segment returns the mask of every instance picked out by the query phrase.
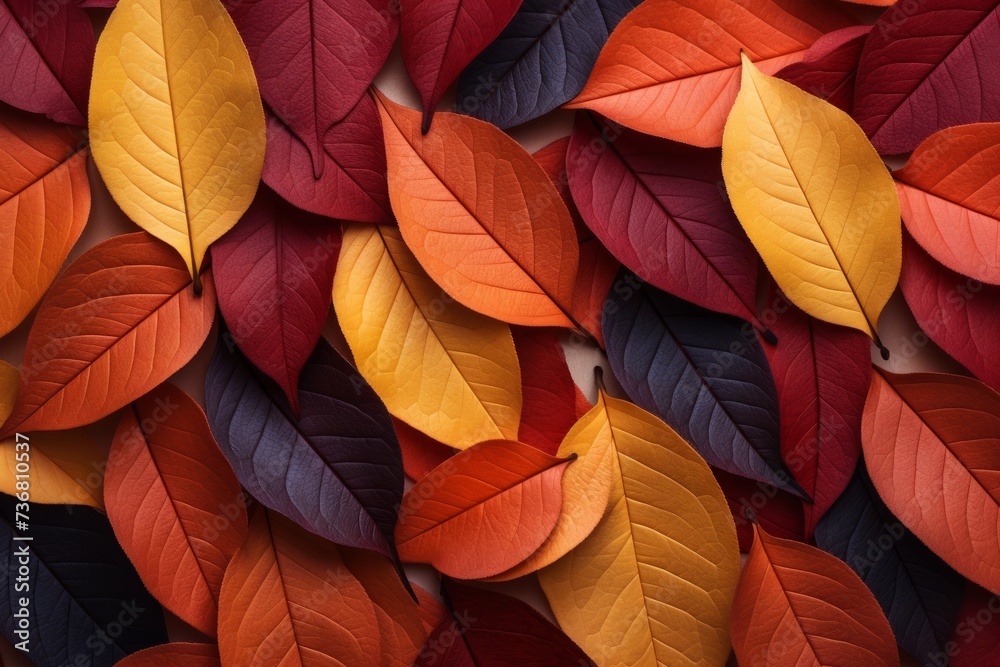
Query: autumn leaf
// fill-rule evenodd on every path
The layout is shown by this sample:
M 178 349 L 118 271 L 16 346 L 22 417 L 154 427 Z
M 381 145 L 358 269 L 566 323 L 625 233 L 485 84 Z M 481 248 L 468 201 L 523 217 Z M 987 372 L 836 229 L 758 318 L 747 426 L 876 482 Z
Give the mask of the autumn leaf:
M 569 213 L 551 181 L 527 152 L 494 126 L 458 114 L 439 114 L 435 131 L 421 136 L 418 113 L 391 102 L 379 92 L 378 96 L 389 167 L 389 193 L 404 241 L 430 276 L 454 299 L 472 309 L 501 321 L 532 326 L 576 326 L 570 316 L 580 252 Z
M 83 139 L 78 133 L 52 123 L 10 110 L 0 111 L 0 236 L 9 250 L 0 259 L 0 336 L 6 335 L 18 325 L 37 304 L 57 274 L 88 220 L 91 201 Z M 0 12 L 7 6 L 0 2 Z
M 13 413 L 3 427 L 0 437 L 6 437 L 17 431 L 54 430 L 87 425 L 114 412 L 160 384 L 188 362 L 201 347 L 211 329 L 215 313 L 215 294 L 208 272 L 203 277 L 204 293 L 195 297 L 190 273 L 171 249 L 144 232 L 114 237 L 91 248 L 76 260 L 60 276 L 43 301 L 31 327 L 20 372 L 20 389 Z
M 775 76 L 791 83 L 811 94 L 821 98 L 848 113 L 852 112 L 854 101 L 854 91 L 857 78 L 858 63 L 863 46 L 871 30 L 871 25 L 847 27 L 822 35 L 806 52 L 801 61 L 786 66 L 777 72 Z
M 899 659 L 892 630 L 872 594 L 848 566 L 834 557 L 806 544 L 773 537 L 755 526 L 755 541 L 741 575 L 733 606 L 731 626 L 733 646 L 739 663 L 748 667 L 795 664 L 860 665 L 898 667 Z
M 593 110 L 612 120 L 644 133 L 704 147 L 721 145 L 724 123 L 740 86 L 738 73 L 741 52 L 769 75 L 791 63 L 801 60 L 809 46 L 825 33 L 853 24 L 848 14 L 831 3 L 808 6 L 786 0 L 722 0 L 708 4 L 692 0 L 648 0 L 624 18 L 605 45 L 582 92 L 566 106 Z
M 555 454 L 565 436 L 577 420 L 577 399 L 579 391 L 572 378 L 558 330 L 543 328 L 529 328 L 515 327 L 512 331 L 518 361 L 521 368 L 523 406 L 517 437 L 520 442 L 532 445 L 550 454 Z
M 774 486 L 760 483 L 713 467 L 712 471 L 726 498 L 736 526 L 739 545 L 741 553 L 749 553 L 754 540 L 754 523 L 747 517 L 751 516 L 769 533 L 778 537 L 806 542 L 804 507 L 807 503 L 787 492 L 781 490 Z
M 562 499 L 562 477 L 570 461 L 546 454 L 535 448 L 515 441 L 493 440 L 480 443 L 451 457 L 419 481 L 404 496 L 395 535 L 401 559 L 407 562 L 427 562 L 445 575 L 462 579 L 484 578 L 504 572 L 528 557 L 542 544 L 559 518 Z
M 723 172 L 732 207 L 780 288 L 796 306 L 817 319 L 862 330 L 879 344 L 877 332 L 879 314 L 897 285 L 901 262 L 901 230 L 898 199 L 889 172 L 853 120 L 842 111 L 788 83 L 762 74 L 744 55 L 742 88 L 727 122 L 723 145 Z
M 393 418 L 393 422 L 399 442 L 403 460 L 404 471 L 412 480 L 418 481 L 443 462 L 455 454 L 457 450 L 437 441 L 400 420 Z
M 728 631 L 730 605 L 739 572 L 740 562 L 735 530 L 726 501 L 706 462 L 661 420 L 631 404 L 604 396 L 605 415 L 598 414 L 594 426 L 610 430 L 613 473 L 607 512 L 587 538 L 565 556 L 539 573 L 539 580 L 561 628 L 599 664 L 723 665 L 730 654 Z
M 30 482 L 30 498 L 32 503 L 79 505 L 86 505 L 104 511 L 104 475 L 106 461 L 100 445 L 83 429 L 72 430 L 36 433 L 30 435 L 29 455 L 25 461 L 24 447 L 18 448 L 16 443 L 25 439 L 12 438 L 0 442 L 0 469 L 7 469 L 8 475 L 0 475 L 0 492 L 17 496 L 17 474 L 28 474 Z
M 446 445 L 465 449 L 482 440 L 516 437 L 521 414 L 522 396 L 518 360 L 509 326 L 472 311 L 455 302 L 430 279 L 405 244 L 398 228 L 386 226 L 353 225 L 347 227 L 334 283 L 333 300 L 338 319 L 361 375 L 366 378 L 394 416 Z
M 171 611 L 206 635 L 215 636 L 218 597 L 227 565 L 246 537 L 247 513 L 241 488 L 226 459 L 215 442 L 203 410 L 190 396 L 167 382 L 135 402 L 123 412 L 109 455 L 105 480 L 105 493 L 108 515 L 117 537 L 149 590 Z
M 120 207 L 134 222 L 174 248 L 184 260 L 200 293 L 199 278 L 208 246 L 231 228 L 251 203 L 260 178 L 264 155 L 265 134 L 263 108 L 250 60 L 234 24 L 218 0 L 121 0 L 113 11 L 98 41 L 90 100 L 90 139 L 94 159 L 106 185 Z
M 210 644 L 178 642 L 174 642 L 149 648 L 135 653 L 116 663 L 116 667 L 175 667 L 182 664 L 186 667 L 221 667 L 217 646 Z
M 19 377 L 18 369 L 14 366 L 4 361 L 0 360 L 0 423 L 6 421 L 14 408 L 18 391 Z

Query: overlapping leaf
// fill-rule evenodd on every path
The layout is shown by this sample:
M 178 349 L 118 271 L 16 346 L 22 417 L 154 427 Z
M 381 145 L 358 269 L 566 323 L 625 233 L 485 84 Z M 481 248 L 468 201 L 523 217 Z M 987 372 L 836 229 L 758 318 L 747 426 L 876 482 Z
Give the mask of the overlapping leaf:
M 966 586 L 966 595 L 959 613 L 954 636 L 950 648 L 949 667 L 978 667 L 996 662 L 1000 657 L 1000 624 L 989 622 L 984 624 L 980 620 L 987 612 L 1000 606 L 1000 598 L 977 586 L 971 584 Z
M 509 327 L 457 304 L 430 279 L 403 241 L 398 228 L 385 226 L 351 225 L 346 231 L 334 286 L 334 302 L 342 328 L 360 372 L 369 381 L 393 415 L 447 445 L 463 449 L 483 440 L 516 437 L 522 409 L 522 393 L 518 359 Z
M 90 190 L 86 170 L 86 155 L 82 137 L 77 133 L 49 122 L 4 109 L 0 114 L 0 236 L 8 250 L 0 259 L 0 336 L 5 335 L 17 326 L 35 306 L 51 283 L 86 224 L 90 210 Z M 6 6 L 0 2 L 0 17 Z M 8 25 L 8 30 L 18 29 Z
M 182 664 L 186 667 L 221 667 L 217 646 L 210 644 L 179 642 L 175 642 L 152 647 L 135 653 L 116 663 L 116 667 L 175 667 Z
M 754 521 L 767 530 L 769 534 L 796 541 L 806 541 L 805 524 L 803 507 L 806 503 L 794 496 L 771 485 L 764 484 L 717 469 L 713 469 L 713 473 L 725 495 L 735 523 L 741 553 L 749 553 L 754 541 Z
M 818 39 L 806 52 L 800 62 L 790 64 L 778 71 L 775 76 L 791 83 L 811 94 L 821 98 L 848 113 L 852 112 L 857 71 L 862 48 L 871 30 L 871 26 L 855 26 L 831 32 Z
M 561 628 L 599 664 L 725 665 L 730 652 L 728 631 L 730 607 L 739 571 L 739 554 L 735 531 L 724 496 L 705 461 L 666 424 L 629 403 L 604 397 L 607 407 L 607 425 L 613 432 L 613 477 L 607 513 L 589 536 L 567 555 L 539 573 L 539 580 Z
M 807 5 L 787 0 L 722 0 L 708 4 L 693 0 L 647 0 L 621 22 L 603 49 L 582 92 L 567 106 L 594 110 L 616 122 L 645 133 L 700 146 L 720 146 L 724 124 L 739 88 L 740 53 L 744 54 L 769 74 L 803 58 L 809 46 L 827 32 L 852 25 L 847 13 L 833 4 Z
M 521 368 L 523 406 L 517 439 L 521 442 L 535 446 L 548 453 L 555 453 L 564 437 L 576 421 L 577 398 L 578 390 L 569 371 L 566 357 L 556 330 L 541 328 L 516 328 L 512 331 L 518 362 Z
M 405 472 L 413 481 L 418 481 L 443 462 L 455 454 L 457 450 L 437 441 L 400 420 L 394 418 L 393 420 L 401 450 Z
M 180 258 L 168 247 L 144 232 L 114 237 L 88 250 L 62 273 L 41 304 L 30 331 L 20 372 L 20 389 L 14 410 L 0 433 L 0 438 L 19 431 L 64 429 L 89 424 L 117 410 L 152 389 L 190 361 L 206 339 L 215 317 L 215 295 L 208 272 L 203 277 L 203 293 L 195 297 L 191 277 Z
M 213 268 L 220 309 L 234 341 L 251 362 L 279 384 L 285 393 L 294 411 L 298 413 L 298 381 L 301 370 L 320 337 L 330 309 L 330 295 L 341 239 L 340 229 L 334 222 L 298 210 L 282 201 L 267 188 L 261 188 L 253 203 L 238 225 L 215 244 L 212 251 Z
M 898 282 L 901 260 L 901 230 L 898 199 L 890 175 L 860 129 L 846 113 L 790 84 L 763 74 L 743 55 L 742 89 L 727 121 L 723 143 L 723 172 L 727 191 L 737 216 L 780 288 L 794 304 L 812 316 L 831 323 L 859 329 L 877 341 L 878 317 Z
M 72 430 L 31 434 L 28 448 L 29 452 L 25 461 L 25 446 L 17 447 L 18 438 L 13 438 L 0 442 L 0 470 L 6 469 L 7 475 L 0 475 L 0 492 L 15 495 L 19 462 L 23 471 L 27 467 L 31 489 L 30 498 L 32 503 L 85 505 L 104 510 L 104 484 L 105 456 L 99 444 L 82 429 Z
M 994 592 L 1000 591 L 1000 484 L 997 473 L 1000 467 L 1000 395 L 974 379 L 940 373 L 894 374 L 880 370 L 873 374 L 865 409 L 862 435 L 866 465 L 876 489 L 890 510 L 922 542 L 962 575 Z
M 119 206 L 133 221 L 174 248 L 184 260 L 197 286 L 207 247 L 231 228 L 251 203 L 259 183 L 264 156 L 265 132 L 263 109 L 250 59 L 231 18 L 218 0 L 120 0 L 98 40 L 89 110 L 90 140 L 95 161 L 103 179 Z
M 123 412 L 108 458 L 105 495 L 108 515 L 118 539 L 148 589 L 172 612 L 210 637 L 216 634 L 217 605 L 225 568 L 246 537 L 247 515 L 242 491 L 226 459 L 215 443 L 202 407 L 176 386 L 166 383 L 135 402 Z

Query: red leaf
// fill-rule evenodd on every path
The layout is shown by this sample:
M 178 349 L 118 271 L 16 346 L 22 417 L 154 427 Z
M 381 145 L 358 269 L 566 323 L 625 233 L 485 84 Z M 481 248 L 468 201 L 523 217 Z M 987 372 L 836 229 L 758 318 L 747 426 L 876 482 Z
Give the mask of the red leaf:
M 341 231 L 337 222 L 300 211 L 284 202 L 266 187 L 262 187 L 248 210 L 238 224 L 212 247 L 213 270 L 220 308 L 234 340 L 250 361 L 278 383 L 285 392 L 294 411 L 298 413 L 298 377 L 320 337 L 331 306 L 332 283 L 341 241 Z
M 747 515 L 748 509 L 759 523 L 769 534 L 786 539 L 805 542 L 805 531 L 803 509 L 803 501 L 771 485 L 741 477 L 713 467 L 712 471 L 725 495 L 735 522 L 741 552 L 748 553 L 753 543 L 753 525 Z
M 394 424 L 402 453 L 404 470 L 407 475 L 415 481 L 419 481 L 435 468 L 458 451 L 445 445 L 398 419 L 393 418 Z
M 950 656 L 950 661 L 941 661 L 935 664 L 946 664 L 950 667 L 980 667 L 1000 664 L 1000 598 L 980 587 L 973 584 L 967 584 L 965 597 L 958 615 L 953 640 L 944 646 L 947 654 L 940 657 L 945 660 Z
M 132 654 L 116 663 L 115 667 L 217 667 L 221 665 L 217 646 L 212 644 L 174 642 L 152 647 Z
M 402 3 L 401 28 L 403 60 L 410 77 L 420 94 L 424 112 L 422 131 L 427 133 L 435 109 L 443 94 L 468 64 L 498 36 L 520 7 L 521 0 L 408 0 Z
M 855 82 L 860 54 L 872 26 L 855 26 L 834 31 L 825 35 L 816 41 L 806 52 L 802 61 L 788 65 L 776 73 L 777 77 L 785 80 L 812 94 L 822 98 L 850 114 L 853 107 Z
M 559 338 L 558 331 L 548 328 L 512 327 L 512 333 L 521 371 L 523 405 L 518 435 L 519 441 L 532 445 L 549 454 L 555 455 L 563 438 L 576 421 L 576 387 L 571 376 Z

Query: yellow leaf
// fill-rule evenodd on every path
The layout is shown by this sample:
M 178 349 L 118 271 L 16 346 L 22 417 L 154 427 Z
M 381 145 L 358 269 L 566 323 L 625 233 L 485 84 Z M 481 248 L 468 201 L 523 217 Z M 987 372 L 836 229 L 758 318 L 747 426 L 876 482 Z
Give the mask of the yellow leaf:
M 897 285 L 901 266 L 901 228 L 898 197 L 891 175 L 861 129 L 846 113 L 786 82 L 764 75 L 743 55 L 741 88 L 726 124 L 723 139 L 723 176 L 735 213 L 780 287 L 797 306 L 816 318 L 861 330 L 877 341 L 878 316 Z
M 218 0 L 121 0 L 111 15 L 97 45 L 89 111 L 89 129 L 93 156 L 103 179 L 118 204 L 133 221 L 177 250 L 186 262 L 198 289 L 198 274 L 208 247 L 235 224 L 251 203 L 260 180 L 264 156 L 265 122 L 259 92 L 247 51 L 229 15 Z
M 539 573 L 539 580 L 561 627 L 601 666 L 670 667 L 725 665 L 730 652 L 728 632 L 731 605 L 739 575 L 740 559 L 734 523 L 722 492 L 704 459 L 662 421 L 628 402 L 603 396 L 612 435 L 614 468 L 608 510 L 590 536 L 567 555 Z
M 17 368 L 6 362 L 0 360 L 0 424 L 6 421 L 13 409 L 17 395 L 19 383 L 19 374 Z
M 30 435 L 28 469 L 31 502 L 46 504 L 65 504 L 86 505 L 103 510 L 103 482 L 105 459 L 99 446 L 82 428 L 73 430 L 35 433 Z M 16 474 L 21 474 L 24 468 L 18 469 L 17 453 L 23 454 L 23 448 L 18 450 L 13 438 L 0 442 L 0 470 L 5 470 L 6 474 L 0 474 L 0 492 L 12 495 L 16 493 Z
M 396 226 L 355 225 L 346 228 L 334 283 L 333 298 L 337 316 L 360 372 L 379 395 L 392 415 L 445 444 L 464 449 L 484 440 L 517 438 L 522 403 L 520 370 L 509 326 L 479 314 L 454 301 L 431 280 L 404 243 Z

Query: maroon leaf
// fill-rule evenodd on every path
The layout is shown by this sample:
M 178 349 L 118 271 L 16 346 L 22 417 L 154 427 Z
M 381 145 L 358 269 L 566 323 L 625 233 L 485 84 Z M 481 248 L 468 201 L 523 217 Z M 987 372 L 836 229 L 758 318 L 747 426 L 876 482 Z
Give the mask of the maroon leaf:
M 812 94 L 822 98 L 848 113 L 853 109 L 854 93 L 858 64 L 862 48 L 872 26 L 854 26 L 828 33 L 812 44 L 801 61 L 789 65 L 780 70 L 776 76 L 787 81 Z
M 567 155 L 567 167 L 572 195 L 587 225 L 622 264 L 656 287 L 703 307 L 739 317 L 757 324 L 755 298 L 759 258 L 727 201 L 722 183 L 720 150 L 699 148 L 645 135 L 620 127 L 589 113 L 578 113 Z
M 576 421 L 576 387 L 571 376 L 557 330 L 548 328 L 511 327 L 521 372 L 523 405 L 517 440 L 536 447 L 550 454 L 555 455 L 565 435 Z
M 63 0 L 40 3 L 35 0 L 3 0 L 0 4 L 0 59 L 4 64 L 0 69 L 0 100 L 27 111 L 44 114 L 55 121 L 85 126 L 90 82 L 94 63 L 95 39 L 90 17 L 74 3 Z
M 945 645 L 947 653 L 933 657 L 938 660 L 937 664 L 946 664 L 952 667 L 978 667 L 1000 664 L 1000 598 L 976 585 L 967 582 L 965 597 L 959 612 L 952 641 Z
M 402 3 L 401 22 L 402 52 L 404 63 L 411 79 L 420 93 L 424 113 L 422 131 L 427 133 L 435 109 L 443 94 L 468 64 L 488 45 L 496 38 L 518 10 L 522 0 L 407 0 Z
M 1000 287 L 984 284 L 977 280 L 959 274 L 938 263 L 908 235 L 904 234 L 904 259 L 900 282 L 901 291 L 919 326 L 928 337 L 985 383 L 1000 392 L 1000 340 L 992 332 L 1000 331 Z
M 281 121 L 306 147 L 311 157 L 313 175 L 318 181 L 323 175 L 328 162 L 324 154 L 327 133 L 354 108 L 384 63 L 395 40 L 398 29 L 397 16 L 391 0 L 243 0 L 231 4 L 231 15 L 247 47 L 258 81 L 262 98 Z
M 402 454 L 404 472 L 415 481 L 419 481 L 446 460 L 455 454 L 458 450 L 443 444 L 420 431 L 410 426 L 401 420 L 393 418 L 394 425 Z
M 918 3 L 900 3 L 884 12 L 873 28 L 861 54 L 856 86 L 854 116 L 881 154 L 899 154 L 911 151 L 922 141 L 937 130 L 960 124 L 1000 120 L 1000 88 L 997 84 L 997 67 L 1000 60 L 1000 8 L 996 0 L 924 0 Z
M 331 304 L 332 283 L 341 241 L 340 226 L 333 221 L 300 211 L 284 202 L 266 187 L 261 187 L 252 205 L 237 225 L 211 248 L 220 309 L 235 342 L 251 362 L 278 383 L 285 393 L 294 411 L 298 413 L 298 377 L 321 335 Z
M 749 553 L 754 537 L 753 526 L 750 516 L 754 517 L 769 534 L 786 539 L 801 541 L 805 541 L 805 530 L 803 510 L 804 503 L 796 497 L 769 484 L 752 480 L 714 468 L 712 470 L 725 495 L 736 526 L 740 549 L 744 553 Z

